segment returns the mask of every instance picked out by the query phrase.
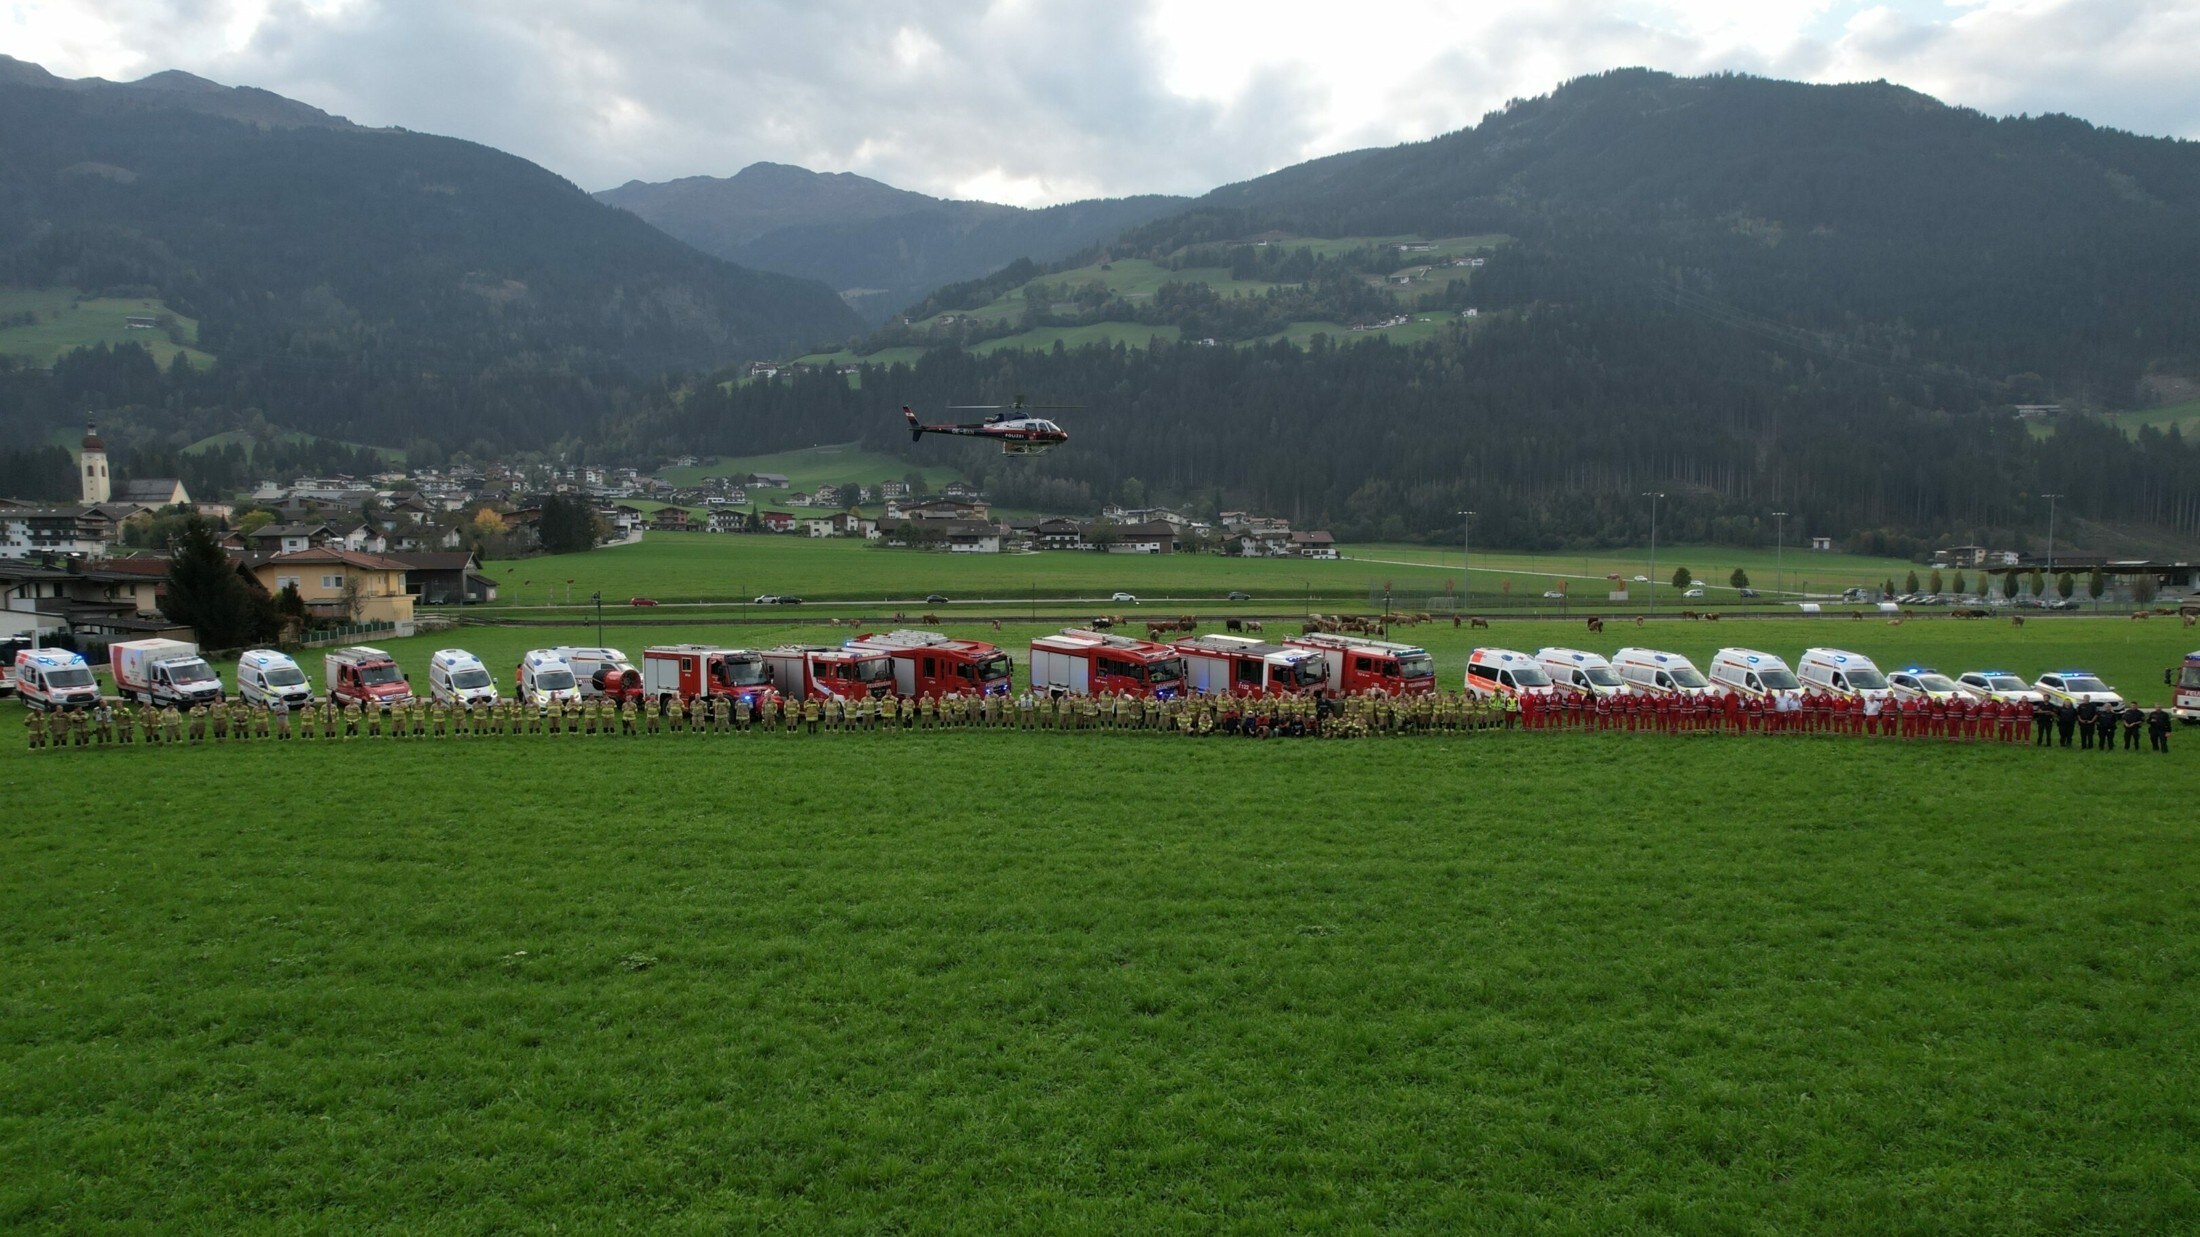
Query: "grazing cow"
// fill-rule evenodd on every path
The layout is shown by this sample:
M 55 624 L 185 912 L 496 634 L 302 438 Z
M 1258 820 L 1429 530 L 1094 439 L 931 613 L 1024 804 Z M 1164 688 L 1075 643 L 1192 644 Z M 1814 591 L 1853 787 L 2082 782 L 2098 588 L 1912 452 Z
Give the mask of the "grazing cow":
M 1244 625 L 1244 630 L 1251 633 L 1258 633 L 1263 632 L 1264 628 L 1260 621 L 1252 620 L 1247 620 Z
M 1698 613 L 1692 610 L 1685 610 L 1680 613 L 1680 617 L 1687 620 L 1695 620 L 1701 617 Z
M 2185 614 L 2181 616 L 2183 625 L 2188 628 L 2193 627 L 2197 624 L 2200 624 L 2200 616 L 2196 616 L 2191 614 Z
M 927 625 L 937 625 L 940 621 L 936 613 L 927 613 L 923 615 L 922 621 Z
M 894 615 L 893 618 L 896 623 L 905 623 L 907 619 L 906 613 L 897 611 Z
M 1095 630 L 1109 630 L 1113 625 L 1112 620 L 1105 616 L 1093 618 L 1088 626 Z
M 1318 621 L 1307 621 L 1302 623 L 1302 634 L 1313 634 L 1326 630 L 1325 624 Z
M 1891 618 L 1886 622 L 1890 626 L 1899 626 L 1903 624 L 1905 618 L 1899 617 Z
M 1862 621 L 1864 617 L 1862 613 L 1857 611 L 1852 611 L 1851 614 L 1852 619 L 1856 621 Z
M 1488 619 L 1481 617 L 1470 617 L 1469 622 L 1470 628 L 1477 629 L 1487 629 L 1490 625 Z
M 1159 642 L 1165 634 L 1173 629 L 1157 623 L 1147 623 L 1147 637 L 1149 641 Z
M 993 631 L 997 632 L 1001 630 L 1001 621 L 997 618 L 991 620 L 991 627 Z
M 2133 620 L 2145 620 L 2151 617 L 2146 611 L 2135 611 L 2129 617 Z
M 1198 624 L 1196 617 L 1192 615 L 1183 615 L 1177 621 L 1177 629 L 1186 632 L 1196 631 Z
M 1916 618 L 1914 610 L 1904 608 L 1901 613 L 1903 618 L 1907 619 Z
M 1225 623 L 1226 631 L 1233 632 L 1241 632 L 1243 629 L 1243 621 L 1236 618 L 1228 618 Z
M 2013 615 L 2011 618 L 2012 626 L 2020 628 L 2024 626 L 2026 621 L 2023 616 Z
M 1715 622 L 1720 620 L 1721 614 L 1714 612 L 1707 612 L 1702 616 L 1704 621 Z
M 1604 623 L 1601 617 L 1590 617 L 1586 620 L 1587 630 L 1593 634 L 1601 634 L 1604 629 Z
M 1633 622 L 1639 629 L 1645 625 L 1645 618 L 1639 615 L 1634 617 Z

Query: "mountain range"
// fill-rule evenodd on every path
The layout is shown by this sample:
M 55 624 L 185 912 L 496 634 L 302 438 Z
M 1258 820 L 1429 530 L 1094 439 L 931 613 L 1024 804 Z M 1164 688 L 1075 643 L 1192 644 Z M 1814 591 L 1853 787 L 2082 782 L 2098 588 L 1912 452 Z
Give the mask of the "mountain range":
M 1182 208 L 1187 199 L 1158 195 L 1081 201 L 1037 209 L 935 198 L 849 173 L 820 173 L 782 164 L 756 163 L 727 178 L 698 176 L 657 183 L 636 181 L 596 194 L 598 199 L 631 212 L 699 249 L 744 265 L 824 281 L 874 324 L 942 285 L 983 276 L 1021 257 L 1047 263 L 1112 239 L 1124 231 Z

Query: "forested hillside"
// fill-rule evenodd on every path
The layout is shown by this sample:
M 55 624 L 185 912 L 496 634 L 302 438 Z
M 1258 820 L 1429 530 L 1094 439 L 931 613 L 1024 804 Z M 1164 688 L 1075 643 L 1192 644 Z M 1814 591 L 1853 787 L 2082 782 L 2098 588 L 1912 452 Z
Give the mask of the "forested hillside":
M 178 83 L 90 88 L 15 67 L 0 77 L 0 286 L 75 288 L 94 295 L 157 297 L 199 322 L 198 347 L 220 358 L 213 372 L 188 385 L 189 398 L 304 429 L 396 445 L 417 438 L 530 446 L 591 431 L 665 370 L 711 367 L 842 337 L 861 323 L 821 284 L 743 269 L 695 251 L 528 162 L 468 142 L 343 124 L 239 120 Z
M 703 251 L 755 268 L 822 280 L 840 291 L 873 324 L 944 284 L 985 275 L 1020 257 L 1044 263 L 1070 255 L 1183 206 L 1185 200 L 1161 195 L 1082 201 L 1038 209 L 934 198 L 847 173 L 823 174 L 784 165 L 759 163 L 728 178 L 694 177 L 659 183 L 634 182 L 596 194 L 599 199 L 628 210 Z

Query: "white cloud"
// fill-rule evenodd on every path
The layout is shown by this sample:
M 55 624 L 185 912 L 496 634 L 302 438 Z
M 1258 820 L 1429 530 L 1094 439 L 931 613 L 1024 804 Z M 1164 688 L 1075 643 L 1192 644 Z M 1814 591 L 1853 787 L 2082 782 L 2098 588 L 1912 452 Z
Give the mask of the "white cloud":
M 1198 191 L 1342 148 L 1419 139 L 1469 124 L 1510 97 L 1543 94 L 1573 76 L 1636 63 L 1686 74 L 1729 69 L 1823 81 L 1886 78 L 1988 112 L 2060 110 L 2141 132 L 2200 137 L 2200 76 L 2188 71 L 2200 43 L 2200 0 L 1620 0 L 1593 6 L 1530 0 L 1399 0 L 1365 12 L 1340 13 L 1332 0 L 997 0 L 983 5 L 917 0 L 651 0 L 0 0 L 7 50 L 68 76 L 131 77 L 169 67 L 274 90 L 369 124 L 391 124 L 479 140 L 540 162 L 586 186 L 732 171 L 761 159 L 862 173 L 925 192 L 1034 203 L 1105 194 Z

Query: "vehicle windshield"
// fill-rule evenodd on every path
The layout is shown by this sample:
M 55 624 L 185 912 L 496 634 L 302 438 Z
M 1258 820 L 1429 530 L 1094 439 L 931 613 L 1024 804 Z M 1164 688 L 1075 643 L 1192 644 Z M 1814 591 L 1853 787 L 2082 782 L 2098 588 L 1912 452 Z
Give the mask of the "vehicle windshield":
M 1424 653 L 1403 654 L 1398 661 L 1400 676 L 1407 679 L 1433 677 L 1435 671 L 1433 658 Z
M 491 685 L 490 677 L 484 667 L 475 666 L 461 669 L 452 674 L 450 679 L 451 687 L 459 689 L 477 689 Z
M 1624 686 L 1624 681 L 1617 671 L 1609 665 L 1592 665 L 1583 668 L 1583 674 L 1590 685 L 1597 687 L 1614 688 Z
M 537 690 L 549 692 L 558 692 L 574 690 L 577 685 L 570 669 L 559 668 L 538 671 L 534 677 Z
M 761 660 L 730 660 L 718 663 L 716 674 L 718 681 L 728 686 L 739 687 L 763 685 L 768 679 L 767 669 Z
M 854 667 L 856 680 L 864 682 L 873 682 L 892 679 L 892 662 L 890 658 L 877 658 L 858 661 Z
M 45 677 L 47 685 L 52 688 L 69 688 L 91 686 L 94 682 L 92 675 L 88 668 L 79 666 L 72 666 L 47 671 Z
M 205 662 L 196 658 L 171 664 L 170 673 L 173 682 L 180 684 L 192 684 L 217 680 L 215 675 Z
M 1791 691 L 1799 689 L 1800 684 L 1794 674 L 1786 670 L 1759 670 L 1760 680 L 1766 689 L 1777 691 Z
M 1941 693 L 1958 691 L 1958 684 L 1947 676 L 1936 673 L 1927 673 L 1915 676 L 1919 686 L 1928 692 Z
M 1168 682 L 1181 679 L 1184 674 L 1182 659 L 1168 658 L 1143 667 L 1143 680 L 1149 682 Z
M 392 684 L 400 682 L 402 678 L 401 673 L 395 665 L 390 662 L 363 667 L 358 674 L 363 685 L 374 686 Z
M 2183 668 L 2179 682 L 2179 686 L 2186 687 L 2200 687 L 2200 665 L 2188 665 Z
M 1006 654 L 999 654 L 982 661 L 978 668 L 980 679 L 988 682 L 1010 678 L 1013 672 L 1011 659 Z
M 2064 677 L 2064 689 L 2072 692 L 2105 693 L 2111 690 L 2101 679 L 2090 675 L 2069 675 Z
M 1888 685 L 1884 676 L 1875 669 L 1853 668 L 1846 672 L 1850 688 L 1858 690 L 1885 690 Z
M 1708 682 L 1702 674 L 1693 668 L 1680 667 L 1671 669 L 1667 672 L 1676 687 L 1684 689 L 1702 689 L 1708 686 Z
M 1304 660 L 1289 669 L 1287 679 L 1293 686 L 1301 688 L 1318 686 L 1326 681 L 1327 662 L 1323 659 L 1316 656 Z
M 1549 676 L 1538 667 L 1519 667 L 1511 671 L 1516 685 L 1527 688 L 1546 687 L 1552 685 Z
M 2024 691 L 2029 689 L 2029 685 L 2015 675 L 1990 675 L 1985 677 L 1986 686 L 1995 691 Z M 2200 667 L 2188 669 L 2188 675 Z
M 294 666 L 281 666 L 266 672 L 266 681 L 269 686 L 284 687 L 303 685 L 306 681 L 301 671 Z

